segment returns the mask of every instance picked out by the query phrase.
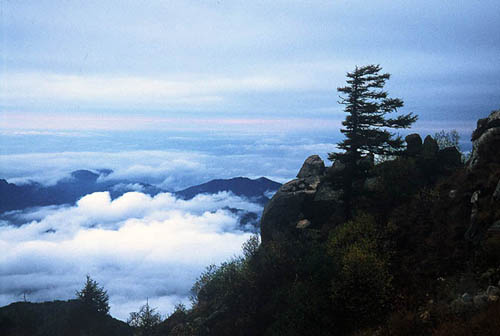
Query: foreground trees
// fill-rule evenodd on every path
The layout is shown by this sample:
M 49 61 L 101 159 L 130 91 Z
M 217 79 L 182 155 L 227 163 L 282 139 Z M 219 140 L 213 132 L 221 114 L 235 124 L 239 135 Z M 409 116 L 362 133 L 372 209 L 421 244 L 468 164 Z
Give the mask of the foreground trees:
M 352 195 L 352 183 L 362 172 L 359 163 L 362 158 L 377 155 L 387 156 L 401 153 L 403 146 L 403 139 L 387 130 L 391 128 L 408 128 L 417 120 L 417 116 L 410 114 L 401 115 L 394 118 L 387 118 L 387 114 L 393 113 L 403 106 L 403 101 L 398 98 L 389 98 L 387 92 L 383 90 L 385 84 L 391 75 L 387 73 L 379 74 L 382 69 L 379 65 L 369 65 L 355 68 L 353 72 L 347 74 L 347 85 L 336 90 L 346 96 L 341 96 L 340 104 L 345 105 L 344 111 L 348 114 L 346 118 L 341 124 L 345 127 L 340 130 L 346 137 L 337 147 L 345 151 L 340 153 L 329 153 L 329 159 L 333 161 L 338 160 L 346 165 L 345 184 L 345 193 L 346 213 L 349 213 Z

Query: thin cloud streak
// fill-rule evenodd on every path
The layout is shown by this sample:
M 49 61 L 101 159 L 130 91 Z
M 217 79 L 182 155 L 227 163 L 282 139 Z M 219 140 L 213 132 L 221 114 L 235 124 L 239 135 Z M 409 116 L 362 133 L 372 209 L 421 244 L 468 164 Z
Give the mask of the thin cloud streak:
M 334 129 L 340 127 L 340 119 L 324 120 L 320 118 L 248 118 L 228 117 L 224 118 L 215 116 L 211 118 L 203 117 L 169 117 L 134 115 L 104 115 L 99 116 L 94 114 L 65 114 L 61 113 L 45 114 L 34 113 L 30 114 L 12 112 L 5 112 L 0 115 L 0 130 L 18 131 L 18 134 L 29 134 L 29 130 L 58 130 L 62 131 L 73 130 L 79 131 L 92 130 L 108 131 L 129 130 L 160 130 L 167 131 L 171 130 L 180 131 L 194 130 L 198 131 L 209 130 L 223 130 L 251 132 L 287 131 L 317 129 Z

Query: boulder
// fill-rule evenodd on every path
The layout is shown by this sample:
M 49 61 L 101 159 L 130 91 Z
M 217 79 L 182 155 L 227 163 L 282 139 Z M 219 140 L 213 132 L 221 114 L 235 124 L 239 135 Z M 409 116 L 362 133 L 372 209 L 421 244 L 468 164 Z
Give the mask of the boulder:
M 317 155 L 310 155 L 305 161 L 302 166 L 297 176 L 299 178 L 304 178 L 316 176 L 321 176 L 324 174 L 325 170 L 325 166 L 323 160 Z
M 486 294 L 489 296 L 499 296 L 500 294 L 500 289 L 498 287 L 494 286 L 489 286 L 486 291 Z
M 299 229 L 304 229 L 310 226 L 311 224 L 311 222 L 307 219 L 303 219 L 297 222 L 299 223 L 296 224 L 296 228 Z
M 500 110 L 492 112 L 489 117 L 478 121 L 476 130 L 472 133 L 472 141 L 473 147 L 471 156 L 468 162 L 468 169 L 473 170 L 480 166 L 493 163 L 500 163 Z
M 439 148 L 438 144 L 437 144 L 436 140 L 429 135 L 428 134 L 424 140 L 424 142 L 422 148 L 422 153 L 423 157 L 427 159 L 431 159 L 435 157 L 438 152 Z
M 325 170 L 324 163 L 316 154 L 307 158 L 297 176 L 300 177 L 282 185 L 265 207 L 260 221 L 262 243 L 265 244 L 270 241 L 288 239 L 295 239 L 299 237 L 306 237 L 298 233 L 312 230 L 316 230 L 318 225 L 322 225 L 333 214 L 344 208 L 339 206 L 342 201 L 343 194 L 341 189 L 336 189 L 332 183 L 326 178 L 322 181 Z
M 415 156 L 419 154 L 422 150 L 422 140 L 419 134 L 414 133 L 414 134 L 407 135 L 405 138 L 407 145 L 406 151 L 407 155 L 411 156 Z

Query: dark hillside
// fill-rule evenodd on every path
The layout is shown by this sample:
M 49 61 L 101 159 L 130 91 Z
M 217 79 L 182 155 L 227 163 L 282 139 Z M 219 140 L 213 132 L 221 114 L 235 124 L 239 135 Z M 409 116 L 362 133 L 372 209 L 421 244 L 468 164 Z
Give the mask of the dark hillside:
M 0 327 L 1 335 L 6 336 L 62 336 L 68 335 L 123 336 L 132 335 L 132 329 L 125 323 L 115 319 L 107 315 L 101 316 L 88 311 L 76 300 L 70 300 L 68 301 L 58 301 L 38 303 L 21 302 L 13 303 L 7 306 L 0 308 Z
M 358 170 L 365 172 L 352 183 L 351 207 L 346 210 L 342 181 L 346 167 L 338 162 L 326 168 L 319 157 L 312 156 L 306 160 L 297 178 L 283 185 L 265 208 L 261 221 L 262 245 L 258 245 L 255 238 L 244 244 L 244 257 L 207 268 L 193 288 L 194 305 L 191 310 L 177 312 L 164 322 L 159 330 L 164 335 L 443 335 L 498 335 L 498 319 L 493 318 L 500 301 L 500 239 L 498 232 L 500 217 L 500 130 L 498 123 L 500 111 L 479 122 L 473 138 L 474 152 L 466 165 L 461 163 L 460 154 L 454 147 L 440 149 L 433 137 L 407 136 L 407 150 L 396 159 L 376 164 L 368 158 L 359 162 Z

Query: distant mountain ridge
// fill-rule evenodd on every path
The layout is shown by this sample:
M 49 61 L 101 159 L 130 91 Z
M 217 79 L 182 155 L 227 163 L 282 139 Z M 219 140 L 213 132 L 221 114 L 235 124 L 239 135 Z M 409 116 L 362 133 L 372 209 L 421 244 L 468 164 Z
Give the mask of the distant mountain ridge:
M 93 170 L 77 170 L 72 172 L 70 176 L 62 179 L 52 186 L 46 186 L 35 182 L 23 185 L 10 184 L 4 179 L 0 179 L 0 213 L 12 210 L 21 210 L 30 207 L 69 204 L 75 204 L 81 197 L 94 192 L 109 191 L 113 199 L 131 191 L 138 191 L 153 196 L 163 192 L 170 192 L 150 184 L 127 180 L 111 180 L 100 181 L 99 179 L 111 174 L 112 170 L 107 169 Z M 184 199 L 191 199 L 199 194 L 213 194 L 223 191 L 229 191 L 236 195 L 248 198 L 253 202 L 264 205 L 269 201 L 270 194 L 278 190 L 281 184 L 262 177 L 254 180 L 244 177 L 237 177 L 230 179 L 217 179 L 173 193 L 178 197 Z
M 213 194 L 224 191 L 229 191 L 236 195 L 245 197 L 257 203 L 264 205 L 269 201 L 271 194 L 274 194 L 281 186 L 281 184 L 263 177 L 254 180 L 244 177 L 235 177 L 237 178 L 225 179 L 217 179 L 176 192 L 174 193 L 184 199 L 191 199 L 199 194 Z

